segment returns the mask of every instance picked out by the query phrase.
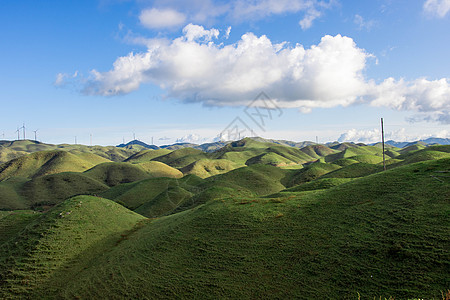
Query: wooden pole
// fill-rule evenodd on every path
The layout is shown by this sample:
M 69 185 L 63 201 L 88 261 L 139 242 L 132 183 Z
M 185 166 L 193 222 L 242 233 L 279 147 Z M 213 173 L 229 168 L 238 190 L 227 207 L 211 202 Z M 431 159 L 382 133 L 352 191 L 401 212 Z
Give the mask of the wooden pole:
M 386 170 L 385 155 L 385 148 L 384 135 L 384 131 L 383 118 L 381 118 L 381 122 L 382 138 L 382 145 L 383 161 L 383 166 L 384 170 Z

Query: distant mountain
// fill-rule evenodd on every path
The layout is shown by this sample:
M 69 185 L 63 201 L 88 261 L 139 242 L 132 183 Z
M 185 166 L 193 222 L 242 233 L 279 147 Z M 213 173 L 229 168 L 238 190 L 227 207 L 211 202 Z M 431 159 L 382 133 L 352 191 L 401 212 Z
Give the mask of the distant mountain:
M 189 147 L 190 148 L 198 149 L 207 152 L 213 152 L 223 147 L 232 142 L 233 141 L 222 141 L 200 144 L 185 142 L 181 142 L 173 144 L 160 146 L 150 145 L 138 140 L 134 140 L 125 144 L 121 144 L 115 147 L 125 148 L 130 150 L 159 149 L 175 150 Z M 437 144 L 444 145 L 450 145 L 450 138 L 435 138 L 431 137 L 426 139 L 412 142 L 397 142 L 393 140 L 386 141 L 386 144 L 394 147 L 403 148 L 413 145 L 420 144 L 425 146 Z M 310 145 L 316 145 L 316 143 L 309 141 L 297 142 L 285 140 L 266 139 L 259 137 L 250 137 L 249 139 L 259 142 L 267 143 L 271 143 L 298 148 L 300 149 Z M 350 147 L 364 146 L 366 144 L 360 143 L 346 142 L 342 143 L 336 142 L 330 142 L 325 144 L 329 148 L 342 151 L 343 150 Z M 372 143 L 371 145 L 375 145 L 378 143 Z
M 431 137 L 429 138 L 417 141 L 409 142 L 397 142 L 392 140 L 386 141 L 386 144 L 394 146 L 400 148 L 402 148 L 417 144 L 421 144 L 425 146 L 437 144 L 444 145 L 450 145 L 450 139 L 448 138 L 437 138 Z
M 154 150 L 159 149 L 161 148 L 155 145 L 149 145 L 141 141 L 137 140 L 133 140 L 125 144 L 122 144 L 115 146 L 121 148 L 125 148 L 129 149 L 134 147 L 135 146 L 140 146 L 147 149 L 152 149 Z
M 450 138 L 437 138 L 431 137 L 421 141 L 423 141 L 428 144 L 435 144 L 446 145 L 450 145 Z

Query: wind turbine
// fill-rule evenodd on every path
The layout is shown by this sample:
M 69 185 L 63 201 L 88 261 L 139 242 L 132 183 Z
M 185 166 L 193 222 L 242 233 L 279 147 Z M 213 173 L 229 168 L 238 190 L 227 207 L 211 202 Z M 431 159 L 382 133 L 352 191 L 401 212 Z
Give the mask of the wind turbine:
M 16 131 L 18 135 L 18 136 L 17 140 L 20 140 L 20 128 L 18 127 Z
M 25 129 L 26 131 L 25 125 L 23 122 L 23 126 L 19 129 L 23 129 L 23 140 L 27 139 L 26 138 L 25 131 L 26 133 Z
M 33 131 L 34 133 L 35 139 L 33 140 L 37 141 L 37 131 L 40 129 L 35 130 Z

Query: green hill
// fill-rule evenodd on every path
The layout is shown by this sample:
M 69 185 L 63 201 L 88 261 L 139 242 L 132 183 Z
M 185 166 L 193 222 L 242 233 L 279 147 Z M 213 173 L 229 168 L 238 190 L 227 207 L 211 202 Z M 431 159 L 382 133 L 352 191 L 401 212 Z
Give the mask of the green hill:
M 350 158 L 354 156 L 365 155 L 371 155 L 382 156 L 382 149 L 372 146 L 357 146 L 352 144 L 353 147 L 349 147 L 337 153 L 328 155 L 324 158 L 326 162 L 331 162 L 331 163 L 339 159 L 346 158 Z
M 103 163 L 96 166 L 85 172 L 84 174 L 96 180 L 109 186 L 115 186 L 119 184 L 132 182 L 141 180 L 149 177 L 149 174 L 143 169 L 137 165 L 135 165 L 128 163 L 112 162 L 110 163 Z
M 328 173 L 341 168 L 340 166 L 334 164 L 330 164 L 318 162 L 308 165 L 301 169 L 295 172 L 290 179 L 287 187 L 289 187 L 302 183 L 308 182 L 318 178 Z
M 354 160 L 361 163 L 374 164 L 376 164 L 382 162 L 383 160 L 382 156 L 379 156 L 367 154 L 362 154 L 364 155 L 358 155 L 350 157 L 349 158 L 349 159 Z
M 83 194 L 98 194 L 110 188 L 107 185 L 81 173 L 62 172 L 64 173 L 60 173 L 38 177 L 25 183 L 21 189 L 21 193 L 27 200 L 28 207 L 35 208 L 50 206 L 53 206 L 72 196 Z
M 159 149 L 155 150 L 144 150 L 132 155 L 128 158 L 124 162 L 138 163 L 150 161 L 158 157 L 168 154 L 173 151 L 166 149 Z
M 414 144 L 403 148 L 398 151 L 400 154 L 404 154 L 408 152 L 413 151 L 421 150 L 426 148 L 427 147 L 421 144 Z
M 144 218 L 111 201 L 97 197 L 79 196 L 66 201 L 39 217 L 34 219 L 21 231 L 0 248 L 0 298 L 47 298 L 57 285 L 49 289 L 45 288 L 40 296 L 36 295 L 35 291 L 44 286 L 51 287 L 54 282 L 53 275 L 80 264 L 80 259 L 86 262 L 91 258 L 102 254 L 105 249 L 114 247 L 120 239 L 121 235 L 132 229 Z
M 206 189 L 213 186 L 231 188 L 238 190 L 243 190 L 247 192 L 250 192 L 256 195 L 268 195 L 279 191 L 285 188 L 284 184 L 286 183 L 287 179 L 291 173 L 289 170 L 285 170 L 269 165 L 253 165 L 236 169 L 224 174 L 214 176 L 206 179 L 204 183 L 198 185 L 199 188 Z
M 29 179 L 17 177 L 13 177 L 0 182 L 0 210 L 13 210 L 28 209 L 29 207 L 28 201 L 21 195 L 21 191 L 23 186 Z
M 92 163 L 66 151 L 40 151 L 42 152 L 37 152 L 14 159 L 0 165 L 0 181 L 12 177 L 19 177 L 32 178 L 34 177 L 63 172 L 81 172 L 93 167 L 96 163 Z
M 336 150 L 334 150 L 323 145 L 310 145 L 300 149 L 303 152 L 309 156 L 314 158 L 318 158 L 332 154 L 336 152 Z
M 4 141 L 0 142 L 0 163 L 6 162 L 24 155 L 41 151 L 64 151 L 76 154 L 83 153 L 89 153 L 97 155 L 111 161 L 122 161 L 139 151 L 136 150 L 132 150 L 110 146 L 105 147 L 99 146 L 91 146 L 79 145 L 63 144 L 59 145 L 47 144 L 35 141 L 27 140 L 20 140 L 18 141 Z
M 340 185 L 349 182 L 353 179 L 349 178 L 320 178 L 315 180 L 301 184 L 295 186 L 284 190 L 279 193 L 288 192 L 295 192 L 310 191 L 315 190 L 326 189 Z
M 447 291 L 449 280 L 449 251 L 450 247 L 448 209 L 449 189 L 444 189 L 448 184 L 434 179 L 430 174 L 439 171 L 450 171 L 450 159 L 424 162 L 383 172 L 320 191 L 301 192 L 284 198 L 225 199 L 210 202 L 191 210 L 155 220 L 129 235 L 114 247 L 91 260 L 81 261 L 58 272 L 33 295 L 60 298 L 144 298 L 151 294 L 153 298 L 228 298 L 241 299 L 273 297 L 287 299 L 303 298 L 308 299 L 359 299 L 386 298 L 405 299 L 420 298 L 441 300 L 441 291 Z
M 321 178 L 354 178 L 366 176 L 382 171 L 383 171 L 383 165 L 378 165 L 367 163 L 355 163 L 357 164 L 352 164 L 333 171 L 323 175 Z
M 183 176 L 183 173 L 177 169 L 176 169 L 165 164 L 157 161 L 148 161 L 135 164 L 147 172 L 150 176 L 151 177 L 162 177 L 179 178 Z
M 200 150 L 191 148 L 180 148 L 182 149 L 175 150 L 167 154 L 154 158 L 155 161 L 159 161 L 164 163 L 172 167 L 180 169 L 198 160 L 203 158 L 207 158 L 206 154 Z
M 235 163 L 231 161 L 223 159 L 215 159 L 217 160 L 209 159 L 200 159 L 180 169 L 183 174 L 193 174 L 201 178 L 205 178 L 219 174 L 225 173 L 235 169 L 242 166 Z

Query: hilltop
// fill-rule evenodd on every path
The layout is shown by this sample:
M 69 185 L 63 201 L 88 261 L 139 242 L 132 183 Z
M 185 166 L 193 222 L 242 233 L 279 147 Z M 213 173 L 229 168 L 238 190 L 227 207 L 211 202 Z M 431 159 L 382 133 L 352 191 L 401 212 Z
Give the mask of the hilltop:
M 144 298 L 151 294 L 158 298 L 263 298 L 268 296 L 282 298 L 328 298 L 349 299 L 381 297 L 438 299 L 449 287 L 450 261 L 447 211 L 450 197 L 450 145 L 427 146 L 420 143 L 400 148 L 389 146 L 385 152 L 387 171 L 383 171 L 381 146 L 349 143 L 322 145 L 309 144 L 299 148 L 266 140 L 245 138 L 227 144 L 212 152 L 186 147 L 114 151 L 110 148 L 73 148 L 68 144 L 60 150 L 47 149 L 35 151 L 33 143 L 17 145 L 32 152 L 0 164 L 0 298 L 100 298 Z M 120 153 L 114 162 L 107 153 Z

